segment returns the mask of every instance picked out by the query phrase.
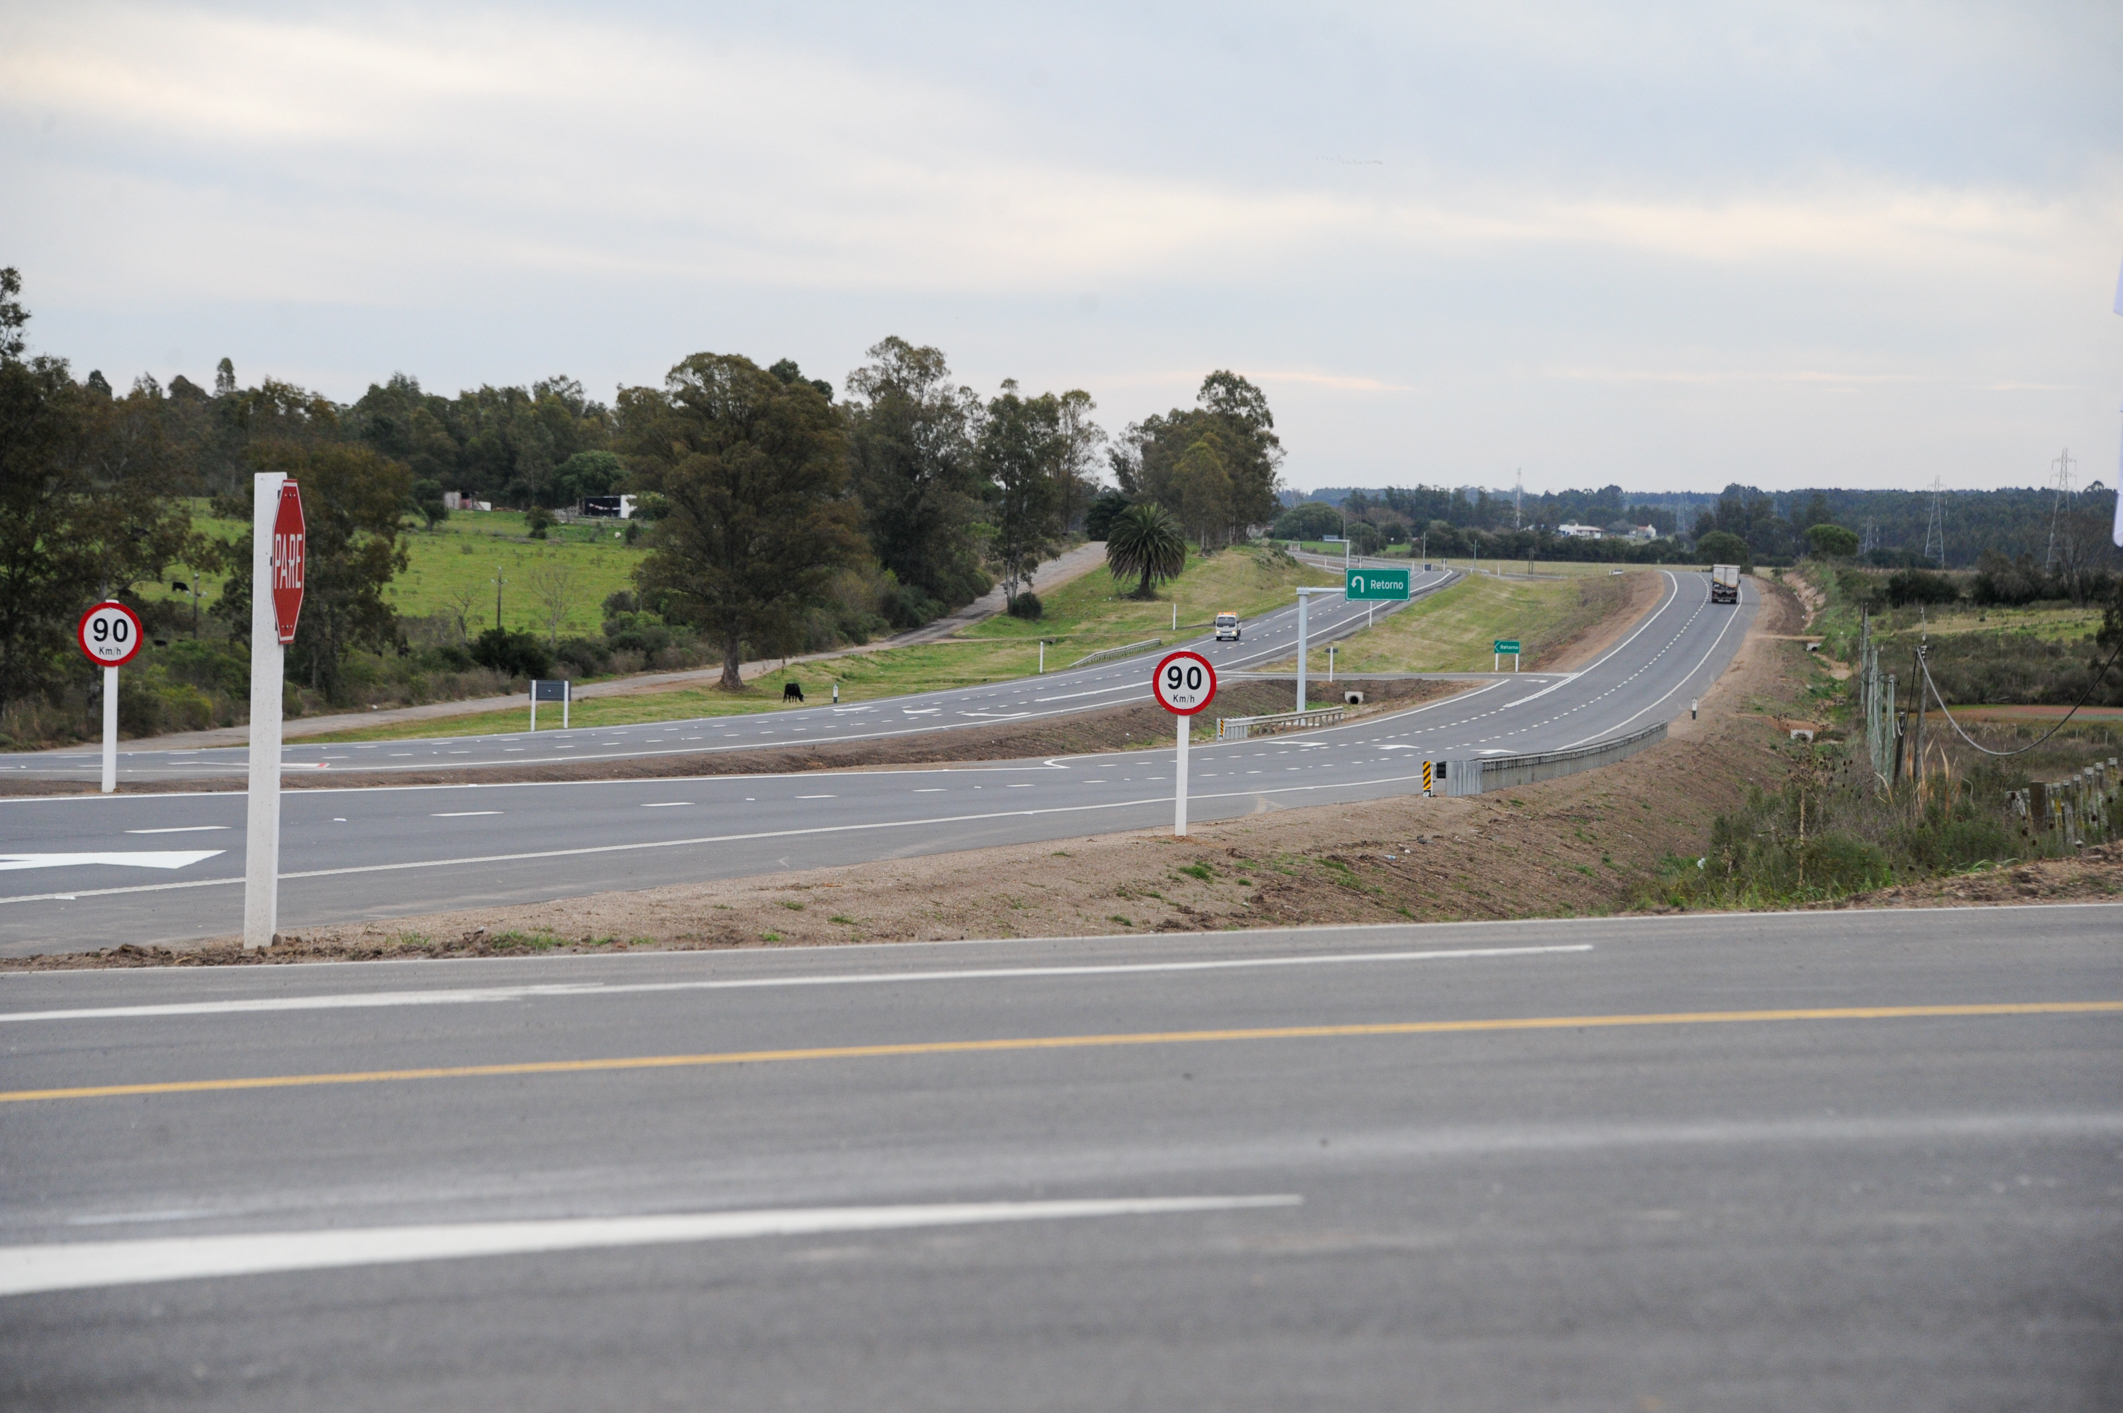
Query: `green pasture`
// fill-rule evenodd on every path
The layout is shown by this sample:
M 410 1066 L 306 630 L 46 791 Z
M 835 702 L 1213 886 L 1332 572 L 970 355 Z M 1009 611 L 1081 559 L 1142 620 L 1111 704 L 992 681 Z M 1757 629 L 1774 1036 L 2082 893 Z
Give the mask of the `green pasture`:
M 1366 672 L 1460 672 L 1492 670 L 1492 641 L 1511 638 L 1521 642 L 1525 667 L 1531 670 L 1543 652 L 1612 613 L 1621 601 L 1621 578 L 1498 579 L 1481 574 L 1416 601 L 1336 645 L 1336 673 L 1356 676 Z M 1324 649 L 1313 649 L 1313 671 L 1325 671 Z M 1295 672 L 1295 656 L 1264 670 Z

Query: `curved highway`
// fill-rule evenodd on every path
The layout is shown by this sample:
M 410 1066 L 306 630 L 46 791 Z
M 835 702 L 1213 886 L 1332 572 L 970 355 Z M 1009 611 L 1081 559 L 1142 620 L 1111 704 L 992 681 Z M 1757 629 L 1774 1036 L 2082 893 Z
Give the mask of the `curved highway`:
M 863 702 L 609 727 L 498 734 L 486 736 L 356 743 L 285 743 L 282 762 L 289 770 L 430 771 L 492 766 L 625 759 L 896 737 L 1057 716 L 1150 698 L 1146 659 L 1184 646 L 1202 653 L 1222 671 L 1241 670 L 1295 655 L 1297 609 L 1292 605 L 1244 622 L 1241 642 L 1218 644 L 1211 637 L 1177 640 L 1141 654 L 1011 681 Z M 120 781 L 194 781 L 241 776 L 247 770 L 247 747 L 119 752 Z M 0 758 L 0 790 L 8 779 L 56 778 L 95 781 L 101 770 L 100 747 Z M 1316 596 L 1309 610 L 1308 637 L 1316 645 L 1344 637 L 1403 603 L 1347 602 L 1335 594 Z M 1464 576 L 1457 570 L 1411 573 L 1411 598 L 1419 598 Z M 546 708 L 549 724 L 559 721 L 558 704 Z M 829 664 L 820 664 L 819 678 L 829 677 Z
M 1166 825 L 1172 820 L 1171 749 L 925 768 L 673 779 L 289 791 L 283 806 L 281 917 L 283 930 L 491 903 L 526 901 Z M 1751 584 L 1737 608 L 1709 603 L 1707 575 L 1666 572 L 1662 600 L 1625 638 L 1581 671 L 1533 679 L 1506 676 L 1448 699 L 1323 730 L 1247 741 L 1197 743 L 1191 758 L 1190 818 L 1203 823 L 1273 805 L 1297 806 L 1407 795 L 1417 790 L 1422 761 L 1565 749 L 1670 719 L 1711 684 L 1736 652 L 1759 601 Z M 6 954 L 233 934 L 240 925 L 244 796 L 230 792 L 0 800 L 0 835 L 17 854 L 0 854 L 0 950 Z M 1145 679 L 1142 659 L 1096 671 Z

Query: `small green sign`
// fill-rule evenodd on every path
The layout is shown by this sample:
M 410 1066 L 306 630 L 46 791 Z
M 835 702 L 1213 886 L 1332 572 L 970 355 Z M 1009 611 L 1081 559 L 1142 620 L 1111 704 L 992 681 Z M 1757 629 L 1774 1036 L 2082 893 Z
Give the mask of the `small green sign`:
M 1350 600 L 1407 600 L 1410 596 L 1410 571 L 1405 568 L 1387 568 L 1383 569 L 1351 569 L 1347 571 L 1346 586 L 1346 598 Z
M 1522 646 L 1518 640 L 1494 640 L 1493 653 L 1498 654 L 1519 654 Z

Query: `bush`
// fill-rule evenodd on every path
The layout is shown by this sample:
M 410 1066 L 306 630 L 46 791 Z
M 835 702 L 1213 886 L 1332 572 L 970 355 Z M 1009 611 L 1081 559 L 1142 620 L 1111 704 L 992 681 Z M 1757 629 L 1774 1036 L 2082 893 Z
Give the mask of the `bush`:
M 673 630 L 657 615 L 652 613 L 623 611 L 606 618 L 604 629 L 607 649 L 615 655 L 622 652 L 637 653 L 645 665 L 654 666 L 658 656 L 673 645 Z
M 1037 595 L 1028 590 L 1008 599 L 1007 610 L 1010 616 L 1027 620 L 1039 620 L 1043 615 L 1043 606 Z
M 1896 606 L 1919 604 L 1943 604 L 1957 602 L 1962 594 L 1953 579 L 1942 573 L 1921 569 L 1904 569 L 1889 576 L 1884 590 L 1887 601 Z
M 543 507 L 534 505 L 526 512 L 525 521 L 529 538 L 542 540 L 548 538 L 549 527 L 556 523 L 550 511 Z
M 544 643 L 531 633 L 519 630 L 513 631 L 497 627 L 486 630 L 470 646 L 470 655 L 473 661 L 510 677 L 543 678 L 551 672 L 553 659 Z
M 583 677 L 600 675 L 607 671 L 612 655 L 608 639 L 604 642 L 581 636 L 573 636 L 560 640 L 556 655 L 563 666 L 572 670 L 572 675 Z

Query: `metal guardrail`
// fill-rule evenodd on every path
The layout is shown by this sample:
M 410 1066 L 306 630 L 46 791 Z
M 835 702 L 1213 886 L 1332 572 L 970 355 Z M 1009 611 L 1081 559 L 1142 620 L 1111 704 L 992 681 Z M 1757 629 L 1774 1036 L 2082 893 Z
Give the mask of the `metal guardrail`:
M 1447 793 L 1454 796 L 1480 794 L 1490 790 L 1532 783 L 1616 763 L 1666 739 L 1668 723 L 1662 722 L 1631 734 L 1564 751 L 1453 762 L 1447 776 Z
M 1162 646 L 1162 639 L 1152 639 L 1135 643 L 1097 651 L 1082 657 L 1069 666 L 1073 668 L 1110 659 L 1132 655 Z
M 1234 718 L 1219 718 L 1217 724 L 1217 740 L 1244 740 L 1255 734 L 1273 734 L 1283 731 L 1338 724 L 1344 719 L 1345 707 Z

